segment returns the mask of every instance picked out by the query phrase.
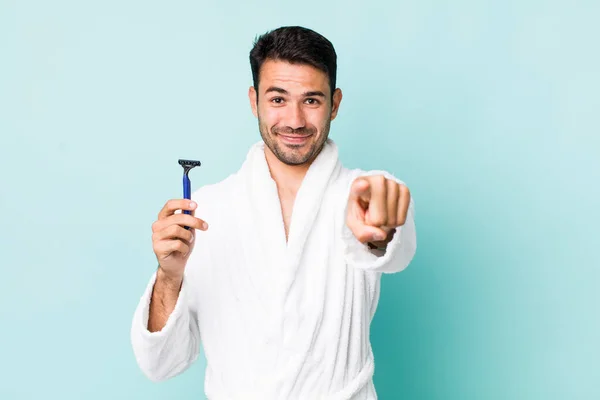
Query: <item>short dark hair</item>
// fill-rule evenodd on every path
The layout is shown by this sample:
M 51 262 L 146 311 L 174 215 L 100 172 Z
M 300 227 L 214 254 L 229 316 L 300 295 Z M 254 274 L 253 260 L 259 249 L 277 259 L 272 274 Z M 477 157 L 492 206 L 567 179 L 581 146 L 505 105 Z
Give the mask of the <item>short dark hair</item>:
M 288 61 L 293 64 L 308 64 L 326 73 L 329 79 L 330 90 L 332 96 L 336 86 L 337 55 L 331 42 L 320 34 L 310 29 L 299 26 L 284 26 L 266 33 L 256 38 L 249 55 L 254 87 L 258 93 L 260 68 L 267 59 Z

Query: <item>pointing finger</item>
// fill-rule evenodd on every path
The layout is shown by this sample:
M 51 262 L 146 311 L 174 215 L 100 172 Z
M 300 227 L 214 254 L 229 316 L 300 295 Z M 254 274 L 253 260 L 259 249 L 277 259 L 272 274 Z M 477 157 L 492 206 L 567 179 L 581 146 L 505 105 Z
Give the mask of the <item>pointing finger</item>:
M 353 183 L 351 189 L 351 198 L 355 200 L 359 200 L 363 202 L 368 202 L 370 198 L 371 194 L 371 187 L 370 183 L 367 179 L 361 178 L 357 178 Z
M 369 178 L 371 191 L 367 216 L 367 224 L 378 227 L 384 226 L 387 222 L 387 186 L 385 176 L 373 176 Z

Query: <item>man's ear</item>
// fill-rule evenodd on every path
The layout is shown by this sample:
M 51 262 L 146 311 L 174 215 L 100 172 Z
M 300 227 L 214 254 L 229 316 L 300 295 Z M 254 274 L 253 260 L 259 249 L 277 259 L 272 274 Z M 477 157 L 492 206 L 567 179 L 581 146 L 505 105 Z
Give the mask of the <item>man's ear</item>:
M 338 88 L 334 91 L 333 95 L 332 106 L 331 117 L 331 121 L 332 121 L 336 118 L 342 98 L 342 93 L 341 89 Z
M 250 86 L 249 90 L 248 91 L 248 95 L 253 115 L 258 118 L 257 107 L 257 94 L 255 89 L 254 86 Z

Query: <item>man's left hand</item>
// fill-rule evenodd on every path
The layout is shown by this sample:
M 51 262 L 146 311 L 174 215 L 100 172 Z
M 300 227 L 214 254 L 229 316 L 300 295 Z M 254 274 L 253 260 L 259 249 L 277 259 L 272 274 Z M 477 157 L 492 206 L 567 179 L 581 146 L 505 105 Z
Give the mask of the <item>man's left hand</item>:
M 391 240 L 395 232 L 395 228 L 401 226 L 405 223 L 410 202 L 410 192 L 406 186 L 382 175 L 376 176 L 366 176 L 357 178 L 352 184 L 348 201 L 346 223 L 356 238 L 362 243 L 369 243 L 380 248 L 385 247 Z

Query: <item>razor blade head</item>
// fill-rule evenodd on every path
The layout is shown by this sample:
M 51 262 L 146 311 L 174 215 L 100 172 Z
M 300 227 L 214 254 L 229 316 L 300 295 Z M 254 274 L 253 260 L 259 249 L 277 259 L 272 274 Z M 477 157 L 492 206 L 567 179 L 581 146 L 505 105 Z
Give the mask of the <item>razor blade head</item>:
M 201 165 L 201 161 L 191 160 L 179 159 L 178 162 L 182 167 L 190 169 L 188 168 L 191 168 L 196 167 Z

